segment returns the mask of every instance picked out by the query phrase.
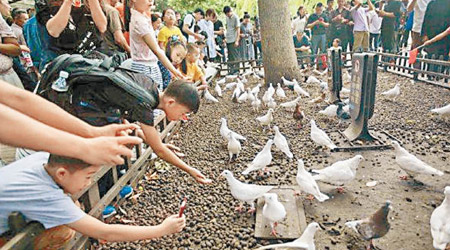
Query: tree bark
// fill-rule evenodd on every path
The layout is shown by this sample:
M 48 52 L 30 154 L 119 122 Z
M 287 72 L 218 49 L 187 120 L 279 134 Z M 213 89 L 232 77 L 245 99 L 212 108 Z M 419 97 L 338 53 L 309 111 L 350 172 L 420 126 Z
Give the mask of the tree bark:
M 261 29 L 261 39 L 263 55 L 263 61 L 265 76 L 265 85 L 267 86 L 271 83 L 275 84 L 282 81 L 281 80 L 282 75 L 287 79 L 300 79 L 300 73 L 296 56 L 293 40 L 291 33 L 291 23 L 288 5 L 288 0 L 258 0 L 258 5 Z

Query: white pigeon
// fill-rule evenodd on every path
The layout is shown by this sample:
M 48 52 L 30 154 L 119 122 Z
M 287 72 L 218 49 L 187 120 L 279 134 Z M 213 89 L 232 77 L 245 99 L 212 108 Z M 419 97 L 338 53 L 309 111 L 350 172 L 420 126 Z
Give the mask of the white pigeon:
M 224 91 L 230 90 L 236 86 L 237 84 L 237 82 L 231 82 L 233 83 L 229 83 L 225 85 L 225 87 Z
M 243 84 L 244 84 L 248 83 L 248 81 L 245 75 L 244 77 L 243 75 L 242 79 L 240 79 Z M 238 77 L 238 79 L 239 79 L 239 78 Z
M 425 163 L 410 153 L 402 147 L 401 147 L 397 141 L 392 141 L 392 144 L 395 150 L 395 157 L 396 155 L 395 161 L 413 180 L 415 175 L 420 174 L 436 175 L 441 176 L 445 174 L 441 171 L 436 169 Z
M 277 148 L 288 156 L 288 158 L 292 159 L 293 157 L 293 155 L 289 148 L 289 147 L 288 143 L 286 139 L 281 133 L 279 130 L 278 126 L 274 126 L 273 128 L 275 132 L 274 141 L 274 143 Z
M 232 196 L 240 201 L 240 206 L 235 210 L 241 211 L 243 206 L 244 201 L 252 206 L 251 207 L 248 212 L 254 212 L 255 210 L 254 202 L 257 198 L 261 197 L 266 193 L 270 191 L 274 186 L 263 186 L 252 184 L 243 183 L 236 179 L 233 175 L 229 170 L 224 170 L 220 175 L 226 177 L 227 181 L 229 185 Z
M 431 112 L 440 114 L 440 115 L 444 117 L 445 116 L 450 116 L 450 104 L 449 104 L 445 106 L 444 107 L 432 109 Z
M 218 84 L 225 84 L 226 80 L 226 78 L 223 78 L 219 80 L 215 83 Z
M 214 90 L 215 90 L 215 91 L 217 95 L 217 96 L 222 97 L 222 91 L 220 85 L 217 83 Z
M 400 94 L 400 87 L 398 83 L 397 83 L 394 88 L 391 89 L 381 93 L 383 95 L 389 98 L 392 98 L 394 102 L 395 100 Z
M 268 88 L 267 91 L 268 93 L 269 91 L 269 95 L 272 96 L 275 94 L 275 90 L 272 83 L 270 83 Z
M 309 76 L 306 82 L 306 83 L 310 84 L 308 83 L 316 84 L 320 84 L 320 81 L 314 76 Z
M 269 99 L 271 100 L 267 103 L 267 107 L 275 110 L 277 104 L 276 103 L 274 99 L 272 98 Z
M 262 101 L 266 104 L 268 103 L 273 96 L 273 94 L 272 96 L 268 90 L 264 93 L 264 94 L 262 98 Z
M 236 139 L 232 131 L 230 131 L 230 132 L 228 135 L 228 143 L 227 147 L 229 152 L 229 157 L 230 157 L 229 161 L 231 162 L 233 159 L 233 156 L 237 156 L 234 159 L 237 159 L 241 150 L 241 146 L 240 142 Z
M 322 92 L 328 90 L 328 83 L 324 81 L 321 81 L 319 85 L 320 89 Z
M 261 100 L 259 100 L 256 96 L 255 99 L 251 104 L 253 108 L 254 111 L 258 112 L 261 106 Z
M 352 158 L 336 162 L 330 166 L 319 170 L 311 170 L 319 175 L 313 175 L 314 180 L 317 180 L 329 183 L 335 185 L 343 185 L 346 183 L 350 182 L 355 179 L 356 175 L 356 171 L 358 167 L 360 162 L 364 159 L 361 155 L 357 155 Z M 339 189 L 342 190 L 342 188 Z
M 204 96 L 207 101 L 210 102 L 215 102 L 215 103 L 219 102 L 215 97 L 211 95 L 209 91 L 206 88 Z
M 255 97 L 252 93 L 250 88 L 248 88 L 247 91 L 247 99 L 250 103 L 254 101 L 255 99 Z
M 319 224 L 316 222 L 311 222 L 307 227 L 301 236 L 297 239 L 291 242 L 279 244 L 274 244 L 261 247 L 256 250 L 272 249 L 276 249 L 281 248 L 279 249 L 288 248 L 296 249 L 309 250 L 315 250 L 314 236 L 317 230 L 321 230 Z
M 325 132 L 319 128 L 317 126 L 314 120 L 312 120 L 310 121 L 311 125 L 311 139 L 316 143 L 321 146 L 324 146 L 330 148 L 332 151 L 335 147 L 336 149 L 336 146 L 331 140 Z
M 311 174 L 305 170 L 304 165 L 303 159 L 299 159 L 298 162 L 298 171 L 296 177 L 297 184 L 299 185 L 301 191 L 302 191 L 314 196 L 319 202 L 322 202 L 329 199 L 329 197 L 321 192 L 315 180 Z
M 343 103 L 348 104 L 350 103 L 350 98 L 347 98 L 347 99 L 343 101 Z M 348 106 L 350 105 L 345 105 Z
M 286 95 L 284 91 L 281 87 L 280 83 L 277 83 L 276 95 L 280 98 L 282 99 L 286 98 Z
M 263 207 L 262 213 L 263 217 L 267 219 L 268 220 L 272 230 L 271 233 L 272 235 L 277 236 L 276 229 L 275 229 L 278 223 L 279 222 L 283 220 L 286 216 L 286 210 L 282 203 L 278 201 L 278 197 L 276 193 L 265 193 L 263 196 L 265 200 L 265 203 Z
M 237 81 L 237 83 L 236 87 L 240 89 L 241 92 L 244 92 L 245 90 L 245 86 L 243 82 L 238 78 Z
M 329 105 L 326 109 L 325 107 L 325 109 L 318 112 L 320 114 L 325 115 L 331 117 L 335 117 L 336 115 L 336 111 L 337 113 L 338 106 L 334 104 Z
M 236 133 L 228 128 L 227 125 L 227 120 L 225 118 L 221 118 L 221 122 L 220 133 L 223 138 L 227 141 L 228 141 L 228 135 L 231 131 L 232 132 L 234 137 L 239 140 L 246 140 L 246 138 L 241 135 Z
M 273 114 L 274 110 L 271 108 L 269 108 L 268 112 L 263 116 L 257 117 L 256 120 L 259 121 L 262 126 L 266 126 L 270 127 L 270 124 L 273 120 Z
M 441 205 L 435 209 L 431 215 L 430 222 L 431 229 L 431 233 L 433 240 L 433 245 L 434 249 L 442 250 L 446 249 L 446 245 L 450 243 L 450 186 L 446 186 L 444 193 L 445 197 Z
M 248 166 L 242 173 L 242 174 L 246 175 L 253 171 L 264 169 L 270 164 L 272 160 L 271 147 L 273 143 L 273 139 L 269 139 L 263 149 L 256 156 L 253 160 Z
M 292 81 L 287 80 L 284 76 L 281 78 L 284 85 L 290 87 L 292 87 L 295 83 L 296 82 L 297 82 L 295 79 Z
M 288 102 L 282 103 L 279 105 L 287 109 L 291 109 L 295 108 L 295 107 L 300 100 L 301 98 L 300 96 L 298 97 L 297 98 L 293 100 Z
M 258 85 L 254 87 L 251 91 L 253 95 L 257 96 L 258 95 L 260 90 L 261 84 L 256 84 Z
M 235 90 L 234 90 L 232 95 L 231 97 L 232 101 L 235 97 L 237 99 L 241 94 L 241 92 L 240 88 L 236 86 Z
M 300 86 L 298 83 L 295 83 L 294 86 L 294 92 L 298 95 L 303 95 L 307 97 L 310 97 L 310 94 L 302 88 Z
M 237 99 L 239 104 L 240 103 L 244 103 L 246 102 L 248 98 L 248 93 L 246 92 L 243 92 Z
M 341 94 L 345 95 L 350 94 L 351 90 L 347 88 L 343 87 L 342 88 L 340 92 Z

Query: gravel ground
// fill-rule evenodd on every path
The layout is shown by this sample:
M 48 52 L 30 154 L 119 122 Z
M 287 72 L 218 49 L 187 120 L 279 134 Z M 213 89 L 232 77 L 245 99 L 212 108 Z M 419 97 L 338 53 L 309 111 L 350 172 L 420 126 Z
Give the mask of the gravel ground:
M 449 166 L 450 150 L 450 122 L 431 114 L 430 109 L 448 104 L 450 100 L 450 91 L 421 83 L 412 83 L 409 79 L 388 73 L 379 72 L 376 98 L 375 115 L 369 122 L 371 129 L 384 130 L 399 139 L 407 150 L 431 165 L 445 172 L 443 177 L 417 176 L 426 185 L 422 187 L 415 187 L 397 177 L 405 174 L 395 163 L 393 150 L 360 152 L 365 158 L 358 169 L 356 179 L 345 187 L 345 194 L 337 194 L 333 186 L 319 182 L 321 191 L 334 197 L 320 204 L 317 200 L 309 201 L 302 196 L 307 222 L 317 221 L 327 230 L 316 232 L 316 249 L 365 249 L 365 242 L 343 224 L 347 221 L 362 218 L 371 214 L 387 200 L 391 200 L 394 209 L 388 217 L 392 227 L 388 234 L 373 242 L 379 249 L 407 249 L 412 250 L 433 249 L 429 221 L 432 211 L 444 200 L 443 190 L 446 185 L 450 185 L 450 170 Z M 273 135 L 273 131 L 264 131 L 254 118 L 266 113 L 265 109 L 255 114 L 249 104 L 231 103 L 229 90 L 216 104 L 203 104 L 198 113 L 182 126 L 173 143 L 182 148 L 187 163 L 198 168 L 215 182 L 209 186 L 198 185 L 190 176 L 172 166 L 158 173 L 159 179 L 142 181 L 140 187 L 141 194 L 137 202 L 127 201 L 121 206 L 128 214 L 120 216 L 129 224 L 144 225 L 154 225 L 161 222 L 169 214 L 177 213 L 179 200 L 185 195 L 191 196 L 186 210 L 187 226 L 181 233 L 155 240 L 129 243 L 111 243 L 102 245 L 97 249 L 248 249 L 281 241 L 270 241 L 254 239 L 255 217 L 234 212 L 234 206 L 239 203 L 231 196 L 225 179 L 220 179 L 219 174 L 227 168 L 242 180 L 259 184 L 295 185 L 296 161 L 288 161 L 284 155 L 272 147 L 273 158 L 270 175 L 261 179 L 255 172 L 244 178 L 240 173 Z M 336 161 L 354 156 L 355 152 L 320 153 L 309 137 L 310 127 L 306 125 L 300 130 L 295 129 L 296 125 L 291 113 L 278 108 L 274 116 L 274 123 L 287 138 L 295 157 L 304 159 L 306 168 L 319 169 L 328 166 Z M 228 153 L 219 132 L 221 117 L 227 117 L 229 128 L 247 137 L 240 156 L 235 163 L 228 164 Z M 322 108 L 306 102 L 311 98 L 300 100 L 307 118 L 313 117 L 321 128 L 328 132 L 346 129 L 346 125 L 335 119 L 328 119 L 316 113 Z M 394 103 L 378 94 L 393 87 L 400 82 L 401 94 Z M 306 89 L 314 96 L 318 95 L 318 87 L 306 84 Z M 286 91 L 288 101 L 294 99 L 293 91 Z M 367 187 L 366 183 L 375 180 L 379 183 L 373 187 Z M 249 81 L 249 86 L 255 86 L 255 81 Z

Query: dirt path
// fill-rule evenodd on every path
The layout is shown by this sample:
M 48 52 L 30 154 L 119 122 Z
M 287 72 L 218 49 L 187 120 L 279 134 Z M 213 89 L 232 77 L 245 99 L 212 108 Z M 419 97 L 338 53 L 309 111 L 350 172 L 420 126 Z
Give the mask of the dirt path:
M 392 230 L 384 237 L 373 242 L 379 249 L 401 249 L 416 250 L 433 249 L 429 221 L 432 212 L 443 200 L 443 188 L 450 183 L 450 119 L 445 122 L 428 111 L 435 107 L 440 107 L 450 102 L 450 91 L 420 83 L 412 84 L 409 79 L 387 73 L 379 73 L 375 111 L 375 116 L 370 122 L 371 128 L 385 130 L 402 141 L 406 149 L 424 161 L 446 173 L 443 177 L 419 176 L 418 179 L 427 185 L 422 188 L 416 188 L 398 179 L 404 173 L 395 163 L 393 150 L 361 152 L 366 160 L 361 163 L 356 179 L 345 187 L 347 192 L 338 195 L 332 185 L 319 183 L 320 189 L 334 198 L 323 203 L 303 200 L 307 222 L 317 221 L 327 229 L 316 234 L 316 249 L 364 249 L 366 243 L 358 238 L 354 232 L 344 226 L 345 221 L 361 218 L 371 214 L 387 200 L 391 200 L 394 210 L 388 215 Z M 141 182 L 143 191 L 136 204 L 128 200 L 122 207 L 129 213 L 123 219 L 134 220 L 131 224 L 152 225 L 159 223 L 169 214 L 178 212 L 178 202 L 183 195 L 189 195 L 190 199 L 185 213 L 188 219 L 186 228 L 182 233 L 158 240 L 129 243 L 113 243 L 100 246 L 99 249 L 250 249 L 269 243 L 254 238 L 254 216 L 235 213 L 233 208 L 237 203 L 231 196 L 225 179 L 218 179 L 220 173 L 227 168 L 239 178 L 248 182 L 264 184 L 294 185 L 297 168 L 295 161 L 288 161 L 286 157 L 272 148 L 273 158 L 270 177 L 260 180 L 254 172 L 244 179 L 240 173 L 273 135 L 272 131 L 263 132 L 255 117 L 265 114 L 266 109 L 255 114 L 249 104 L 231 103 L 229 90 L 217 104 L 203 104 L 198 113 L 187 123 L 183 125 L 174 143 L 183 149 L 188 163 L 198 168 L 215 182 L 210 186 L 201 186 L 183 172 L 173 167 L 164 172 L 159 172 L 160 179 Z M 310 127 L 306 124 L 302 130 L 296 130 L 292 114 L 279 108 L 274 115 L 274 123 L 287 138 L 295 157 L 304 159 L 306 168 L 321 169 L 339 160 L 351 157 L 357 153 L 342 152 L 325 155 L 316 151 L 316 147 L 310 139 Z M 235 163 L 227 164 L 228 154 L 219 133 L 220 117 L 227 117 L 229 127 L 247 137 L 240 156 Z M 307 102 L 311 98 L 300 100 L 307 117 L 313 117 L 321 128 L 329 131 L 344 130 L 346 125 L 342 124 L 337 128 L 337 119 L 327 119 L 317 113 L 321 108 Z M 394 103 L 378 94 L 392 87 L 399 82 L 402 94 Z M 317 86 L 306 86 L 307 90 L 316 97 Z M 374 180 L 379 183 L 374 187 L 367 187 L 366 183 Z M 295 99 L 292 91 L 286 91 L 289 100 Z

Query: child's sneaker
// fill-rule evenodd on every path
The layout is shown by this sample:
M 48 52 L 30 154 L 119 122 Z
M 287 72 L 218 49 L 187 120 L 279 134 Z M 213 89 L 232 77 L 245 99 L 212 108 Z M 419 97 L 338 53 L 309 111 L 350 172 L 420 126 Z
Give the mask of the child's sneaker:
M 103 218 L 105 219 L 111 217 L 111 216 L 116 214 L 116 208 L 115 210 L 114 206 L 109 205 L 107 206 L 106 206 L 102 213 Z
M 131 186 L 127 185 L 123 187 L 119 193 L 120 197 L 123 198 L 127 198 L 131 196 L 133 192 L 133 188 Z

